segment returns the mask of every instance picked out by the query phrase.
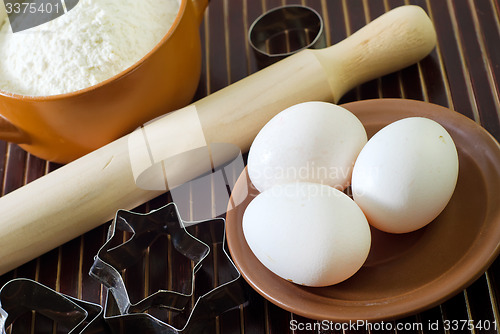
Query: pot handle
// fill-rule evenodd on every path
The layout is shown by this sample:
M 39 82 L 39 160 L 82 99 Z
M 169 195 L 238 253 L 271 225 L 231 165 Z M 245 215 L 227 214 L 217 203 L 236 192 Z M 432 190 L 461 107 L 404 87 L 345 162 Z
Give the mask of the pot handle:
M 210 1 L 211 0 L 190 0 L 192 1 L 199 24 L 201 24 L 201 23 L 203 19 L 205 10 L 208 5 Z
M 26 134 L 20 130 L 6 119 L 0 115 L 0 140 L 4 140 L 10 142 L 18 144 L 28 143 L 28 138 Z

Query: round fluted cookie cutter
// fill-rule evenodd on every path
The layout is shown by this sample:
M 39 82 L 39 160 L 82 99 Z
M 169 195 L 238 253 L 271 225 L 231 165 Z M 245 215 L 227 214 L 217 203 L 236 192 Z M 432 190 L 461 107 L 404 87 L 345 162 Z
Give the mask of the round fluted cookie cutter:
M 250 27 L 248 34 L 248 39 L 250 44 L 254 51 L 259 66 L 264 67 L 302 50 L 309 48 L 317 49 L 326 47 L 326 41 L 323 20 L 319 13 L 310 7 L 299 5 L 286 5 L 269 10 L 257 18 Z

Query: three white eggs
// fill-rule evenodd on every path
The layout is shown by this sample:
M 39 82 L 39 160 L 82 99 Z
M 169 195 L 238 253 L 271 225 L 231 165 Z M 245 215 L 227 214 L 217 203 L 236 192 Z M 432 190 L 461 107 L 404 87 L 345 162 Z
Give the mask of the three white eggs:
M 365 128 L 356 116 L 342 107 L 327 102 L 305 102 L 286 109 L 269 121 L 256 136 L 248 155 L 248 172 L 250 180 L 261 193 L 249 203 L 243 217 L 243 231 L 248 244 L 255 255 L 267 268 L 282 278 L 307 286 L 322 286 L 336 284 L 350 277 L 361 268 L 369 253 L 371 241 L 369 224 L 385 232 L 402 233 L 413 231 L 431 222 L 445 207 L 453 194 L 458 176 L 458 155 L 452 139 L 446 130 L 436 122 L 427 118 L 413 117 L 394 122 L 379 131 L 368 142 Z M 342 192 L 350 184 L 352 188 L 353 199 Z

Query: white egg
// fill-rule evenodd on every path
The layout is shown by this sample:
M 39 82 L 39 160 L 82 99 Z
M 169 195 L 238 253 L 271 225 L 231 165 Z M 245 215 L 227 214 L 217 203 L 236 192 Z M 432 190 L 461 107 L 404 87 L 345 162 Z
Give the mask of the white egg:
M 368 142 L 359 155 L 354 167 L 352 178 L 352 190 L 354 199 L 364 212 L 370 224 L 383 231 L 394 233 L 402 233 L 414 231 L 428 224 L 440 214 L 450 200 L 456 185 L 458 174 L 458 155 L 454 142 L 446 130 L 438 123 L 430 119 L 419 117 L 411 117 L 389 124 L 373 136 Z
M 244 213 L 242 225 L 245 238 L 252 251 L 262 264 L 278 276 L 298 284 L 310 286 L 328 286 L 344 281 L 358 271 L 367 258 L 371 243 L 371 235 L 368 223 L 360 208 L 346 194 L 331 187 L 319 184 L 297 182 L 284 185 L 277 185 L 265 191 L 252 200 Z
M 362 124 L 356 116 L 346 109 L 330 103 L 322 102 L 305 102 L 286 109 L 271 119 L 261 130 L 256 137 L 250 149 L 248 157 L 248 171 L 250 179 L 257 189 L 261 192 L 277 184 L 284 184 L 297 181 L 320 183 L 332 186 L 342 190 L 349 185 L 354 161 L 367 140 L 366 132 Z

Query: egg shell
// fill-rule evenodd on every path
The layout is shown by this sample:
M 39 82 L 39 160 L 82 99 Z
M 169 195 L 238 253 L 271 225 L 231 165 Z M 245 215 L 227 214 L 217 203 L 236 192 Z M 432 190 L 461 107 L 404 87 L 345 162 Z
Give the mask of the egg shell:
M 368 223 L 360 208 L 346 194 L 331 187 L 319 184 L 297 182 L 284 185 L 277 185 L 265 191 L 252 200 L 244 212 L 242 224 L 244 236 L 251 250 L 263 265 L 278 276 L 298 284 L 310 286 L 328 286 L 344 281 L 359 270 L 367 258 L 371 244 L 371 235 Z
M 349 185 L 353 166 L 357 156 L 367 141 L 366 132 L 362 124 L 356 116 L 346 109 L 331 103 L 313 101 L 298 104 L 284 110 L 271 119 L 259 132 L 251 146 L 248 157 L 248 171 L 250 179 L 256 188 L 261 192 L 277 184 L 284 184 L 297 181 L 311 182 L 329 185 L 342 190 Z
M 436 218 L 446 206 L 452 196 L 457 182 L 459 165 L 457 151 L 452 138 L 442 126 L 433 120 L 421 117 L 412 117 L 400 120 L 390 124 L 379 131 L 370 139 L 357 158 L 352 175 L 352 190 L 354 199 L 364 212 L 370 224 L 383 231 L 393 233 L 402 233 L 414 231 L 426 225 Z

